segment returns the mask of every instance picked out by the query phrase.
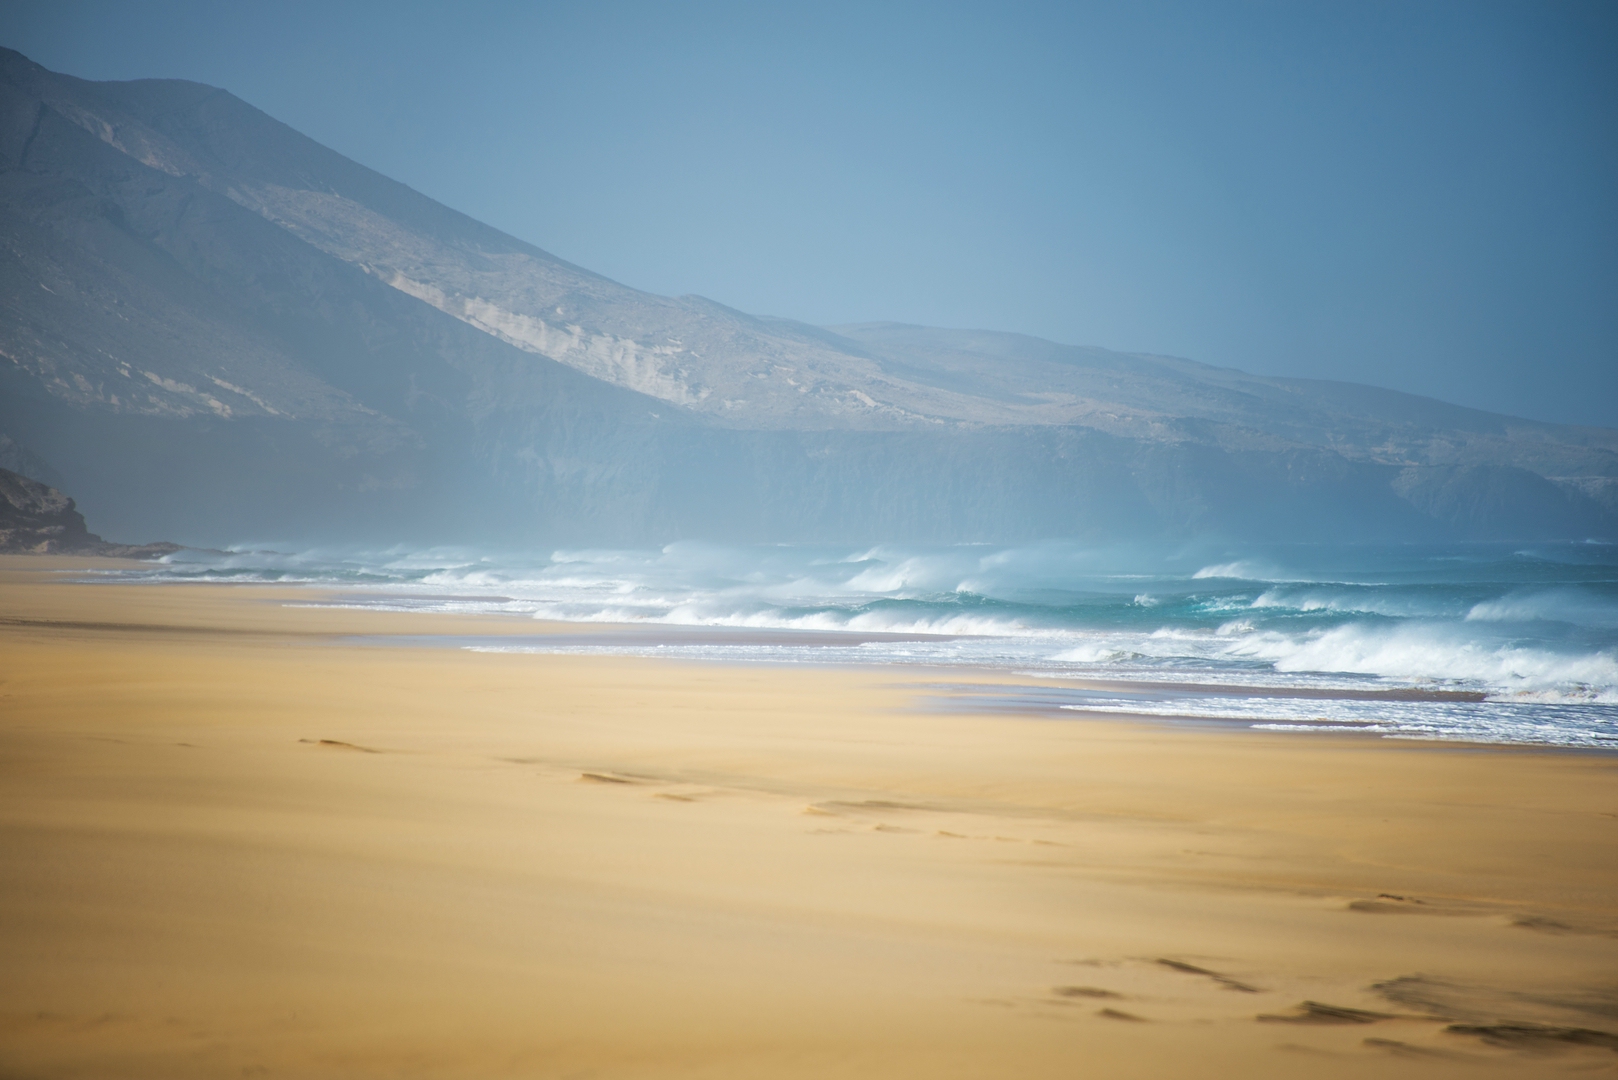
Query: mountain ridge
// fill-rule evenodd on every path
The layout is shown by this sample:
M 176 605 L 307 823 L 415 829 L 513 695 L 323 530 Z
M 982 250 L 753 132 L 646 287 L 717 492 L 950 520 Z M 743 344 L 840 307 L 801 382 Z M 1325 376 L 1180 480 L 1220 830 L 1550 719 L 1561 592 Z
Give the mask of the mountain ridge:
M 459 517 L 463 531 L 628 542 L 695 534 L 762 539 L 893 536 L 945 540 L 1138 532 L 1382 536 L 1618 535 L 1618 432 L 1506 417 L 1361 384 L 1266 377 L 1177 358 L 1064 345 L 1023 335 L 871 323 L 825 328 L 737 311 L 701 297 L 659 297 L 626 287 L 478 222 L 318 144 L 222 90 L 168 79 L 98 84 L 51 73 L 12 51 L 0 49 L 0 214 L 7 240 L 0 276 L 12 299 L 0 303 L 0 432 L 49 463 L 112 520 L 172 535 L 201 521 L 181 500 L 206 496 L 237 530 L 284 526 L 307 535 L 435 531 L 434 517 Z M 142 444 L 176 473 L 172 493 L 95 453 Z M 236 486 L 284 493 L 260 505 L 227 489 Z

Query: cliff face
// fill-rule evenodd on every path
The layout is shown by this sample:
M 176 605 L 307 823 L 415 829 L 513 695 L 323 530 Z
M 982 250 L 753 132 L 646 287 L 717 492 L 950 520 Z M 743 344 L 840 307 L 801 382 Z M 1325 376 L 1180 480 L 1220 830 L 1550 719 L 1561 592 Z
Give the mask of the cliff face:
M 175 544 L 124 545 L 108 543 L 88 531 L 84 518 L 76 509 L 74 501 L 58 490 L 6 469 L 0 468 L 0 554 L 90 554 L 138 558 L 153 557 L 179 550 Z
M 220 90 L 184 82 L 90 83 L 47 72 L 14 52 L 0 50 L 0 426 L 109 527 L 211 543 L 257 538 L 644 544 L 682 537 L 742 540 L 956 540 L 1205 535 L 1281 539 L 1618 537 L 1618 432 L 1533 423 L 1364 386 L 1259 377 L 1184 360 L 1054 344 L 1018 335 L 874 324 L 826 329 L 747 315 L 697 297 L 659 298 L 615 283 L 465 217 L 330 151 Z
M 79 550 L 100 542 L 100 538 L 88 532 L 82 515 L 76 511 L 74 501 L 59 491 L 7 470 L 0 470 L 0 552 L 9 553 L 29 552 L 48 553 Z

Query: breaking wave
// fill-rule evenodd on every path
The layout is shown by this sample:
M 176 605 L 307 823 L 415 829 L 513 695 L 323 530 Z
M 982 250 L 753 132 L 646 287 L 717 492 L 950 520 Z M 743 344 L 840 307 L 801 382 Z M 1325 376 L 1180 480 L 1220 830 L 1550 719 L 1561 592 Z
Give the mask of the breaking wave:
M 1249 721 L 1263 727 L 1331 722 L 1402 735 L 1618 746 L 1618 553 L 1602 545 L 1546 545 L 1527 552 L 1500 546 L 1296 548 L 1241 552 L 1107 550 L 1060 543 L 1022 546 L 727 546 L 681 543 L 654 550 L 564 550 L 539 553 L 492 553 L 457 549 L 281 552 L 248 546 L 226 553 L 183 552 L 153 567 L 118 575 L 154 581 L 267 581 L 339 589 L 340 598 L 306 601 L 416 611 L 504 614 L 565 622 L 670 628 L 663 638 L 549 646 L 527 638 L 521 649 L 648 652 L 692 658 L 995 667 L 1061 679 L 1172 688 L 1078 709 Z M 1388 702 L 1348 697 L 1326 709 L 1319 694 L 1403 688 L 1465 692 L 1469 700 Z M 678 637 L 674 628 L 736 632 L 724 641 Z M 765 632 L 825 635 L 812 641 L 757 638 Z M 1213 698 L 1171 690 L 1181 686 L 1214 687 Z

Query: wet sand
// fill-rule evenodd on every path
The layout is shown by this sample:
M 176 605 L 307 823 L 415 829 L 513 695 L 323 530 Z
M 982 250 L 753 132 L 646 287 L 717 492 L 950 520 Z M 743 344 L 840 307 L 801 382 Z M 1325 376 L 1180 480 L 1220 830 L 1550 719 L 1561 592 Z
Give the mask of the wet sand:
M 270 587 L 81 585 L 55 579 L 52 559 L 0 558 L 0 1077 L 1187 1077 L 1542 1076 L 1618 1069 L 1618 757 L 922 710 L 913 673 L 474 652 L 386 643 L 387 638 L 556 632 L 530 621 L 290 607 L 310 593 Z

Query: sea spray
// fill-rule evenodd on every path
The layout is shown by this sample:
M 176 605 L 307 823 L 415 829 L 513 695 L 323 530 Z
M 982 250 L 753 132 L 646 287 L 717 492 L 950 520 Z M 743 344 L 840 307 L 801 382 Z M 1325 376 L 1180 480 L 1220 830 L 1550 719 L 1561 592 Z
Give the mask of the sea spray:
M 341 604 L 397 610 L 500 614 L 573 622 L 667 628 L 660 637 L 561 644 L 530 638 L 478 648 L 621 652 L 751 661 L 987 667 L 1088 683 L 1098 680 L 1141 687 L 1210 686 L 1214 692 L 1129 694 L 1126 699 L 1066 701 L 1062 711 L 1193 717 L 1303 730 L 1335 725 L 1384 734 L 1618 747 L 1618 552 L 1605 545 L 1545 545 L 1526 552 L 1505 545 L 1292 547 L 1240 552 L 1109 550 L 1057 543 L 1017 547 L 880 545 L 857 547 L 677 543 L 659 549 L 483 552 L 464 549 L 314 550 L 288 553 L 253 544 L 223 554 L 190 552 L 111 576 L 156 581 L 260 581 L 336 588 Z M 1331 699 L 1299 695 L 1404 687 L 1468 692 L 1476 701 Z M 729 636 L 680 637 L 679 628 L 735 631 Z M 762 639 L 765 630 L 825 636 Z

